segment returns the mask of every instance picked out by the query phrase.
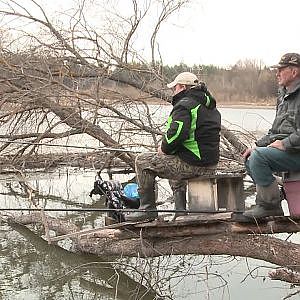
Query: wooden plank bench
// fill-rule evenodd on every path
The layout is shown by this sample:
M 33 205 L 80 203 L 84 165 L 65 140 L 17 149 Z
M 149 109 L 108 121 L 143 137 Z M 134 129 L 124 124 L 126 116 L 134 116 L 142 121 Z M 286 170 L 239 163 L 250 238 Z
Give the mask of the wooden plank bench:
M 187 181 L 188 185 L 187 191 L 188 195 L 188 206 L 190 210 L 215 211 L 223 210 L 234 211 L 243 211 L 245 208 L 245 200 L 243 184 L 243 180 L 244 174 L 240 173 L 222 172 L 224 173 L 217 173 L 205 178 L 201 177 L 192 178 Z

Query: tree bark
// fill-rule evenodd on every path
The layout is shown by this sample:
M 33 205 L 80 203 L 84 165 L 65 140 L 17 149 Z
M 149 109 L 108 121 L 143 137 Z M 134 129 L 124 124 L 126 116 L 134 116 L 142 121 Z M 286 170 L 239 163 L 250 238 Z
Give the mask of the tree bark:
M 236 150 L 236 151 L 238 154 L 242 154 L 248 147 L 239 139 L 238 139 L 234 133 L 229 130 L 224 126 L 221 127 L 221 132 L 223 135 L 230 143 Z
M 80 240 L 76 246 L 79 251 L 86 253 L 92 253 L 98 255 L 120 255 L 132 257 L 153 257 L 167 255 L 183 255 L 187 254 L 210 255 L 226 255 L 248 257 L 266 261 L 277 265 L 287 267 L 298 272 L 300 271 L 299 263 L 300 259 L 300 246 L 296 244 L 280 240 L 273 237 L 260 235 L 228 234 L 223 234 L 209 235 L 175 238 L 149 239 L 143 239 L 142 233 L 140 238 L 119 241 L 108 238 L 85 238 Z
M 42 98 L 40 100 L 43 107 L 50 109 L 54 114 L 58 116 L 61 120 L 63 122 L 69 126 L 74 129 L 81 129 L 83 133 L 87 134 L 102 142 L 103 144 L 107 146 L 116 148 L 120 148 L 120 145 L 106 133 L 103 129 L 96 125 L 84 119 L 71 107 L 64 107 L 56 103 L 48 98 Z M 134 155 L 127 153 L 117 152 L 116 152 L 120 158 L 133 168 L 134 168 Z
M 294 284 L 295 285 L 300 285 L 300 273 L 297 273 L 286 269 L 280 268 L 269 272 L 269 277 L 274 280 L 279 280 Z
M 0 173 L 4 173 L 10 170 L 23 169 L 42 169 L 49 170 L 54 168 L 67 166 L 71 167 L 80 168 L 88 168 L 100 170 L 104 168 L 122 168 L 126 174 L 126 172 L 130 167 L 120 159 L 116 157 L 111 157 L 110 153 L 99 151 L 92 151 L 94 152 L 74 153 L 65 153 L 61 152 L 57 153 L 41 154 L 24 155 L 17 157 L 14 155 L 9 155 L 1 156 L 0 165 Z
M 131 224 L 124 223 L 113 225 L 111 227 L 93 230 L 79 231 L 76 226 L 64 225 L 64 221 L 48 217 L 47 218 L 49 229 L 53 229 L 60 233 L 67 234 L 66 238 L 70 238 L 74 241 L 77 251 L 85 253 L 108 256 L 153 257 L 167 255 L 183 255 L 187 254 L 218 255 L 227 255 L 249 257 L 269 262 L 289 269 L 300 273 L 300 245 L 262 234 L 262 233 L 289 232 L 298 232 L 300 229 L 299 224 L 299 220 L 294 220 L 284 219 L 280 221 L 273 221 L 260 225 L 246 224 L 242 225 L 222 220 L 214 220 L 209 223 L 205 222 L 201 222 L 196 225 L 196 221 L 189 225 L 183 225 L 185 222 L 175 222 L 168 225 L 169 222 L 164 222 L 160 227 L 158 223 L 153 222 L 149 223 Z M 21 224 L 42 223 L 41 215 L 37 214 L 24 215 L 14 218 L 10 218 L 10 221 Z M 61 238 L 52 238 L 52 242 L 55 242 Z

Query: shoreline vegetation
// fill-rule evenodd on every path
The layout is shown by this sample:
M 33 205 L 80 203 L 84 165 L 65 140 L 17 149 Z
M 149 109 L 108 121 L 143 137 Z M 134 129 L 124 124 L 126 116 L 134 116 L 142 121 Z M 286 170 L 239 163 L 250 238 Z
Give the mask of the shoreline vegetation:
M 274 101 L 270 101 L 262 102 L 264 101 L 258 102 L 248 102 L 244 101 L 238 102 L 218 102 L 217 100 L 217 107 L 220 108 L 232 108 L 234 109 L 239 108 L 246 109 L 244 108 L 253 109 L 275 109 L 276 107 L 276 101 L 274 98 Z M 170 104 L 172 103 L 161 100 L 157 99 L 158 100 L 151 99 L 153 100 L 147 100 L 146 102 L 150 105 L 172 105 Z
M 253 103 L 217 103 L 217 107 L 222 108 L 233 108 L 233 109 L 238 108 L 259 109 L 275 109 L 276 107 L 276 105 L 275 104 L 271 104 Z

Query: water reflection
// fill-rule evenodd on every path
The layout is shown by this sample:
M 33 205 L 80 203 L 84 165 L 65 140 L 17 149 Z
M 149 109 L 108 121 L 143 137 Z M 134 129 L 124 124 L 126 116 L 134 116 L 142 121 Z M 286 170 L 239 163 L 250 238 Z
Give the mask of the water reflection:
M 144 259 L 109 258 L 74 254 L 56 246 L 50 245 L 27 229 L 23 227 L 16 226 L 12 227 L 2 222 L 0 228 L 0 299 L 135 299 L 218 299 L 260 299 L 268 297 L 274 299 L 282 298 L 291 292 L 289 285 L 279 282 L 272 282 L 267 275 L 270 267 L 275 267 L 260 261 L 242 258 L 221 256 L 199 256 L 194 255 L 161 257 Z M 36 190 L 36 200 L 39 207 L 55 208 L 104 207 L 104 202 L 97 198 L 91 199 L 88 195 L 93 186 L 96 170 L 79 170 L 66 168 L 49 173 L 40 173 L 26 174 L 26 182 Z M 33 206 L 28 200 L 28 194 L 16 177 L 0 176 L 0 207 L 16 208 Z M 78 226 L 85 229 L 103 226 L 104 219 L 102 213 L 64 212 L 50 212 L 50 216 L 71 220 Z M 161 181 L 160 195 L 161 199 L 166 199 L 170 192 L 164 181 Z M 128 176 L 120 176 L 118 180 L 123 181 L 129 180 Z M 299 233 L 293 237 L 299 241 Z
M 125 299 L 155 299 L 155 293 L 132 279 L 117 267 L 110 263 L 115 261 L 88 255 L 79 255 L 71 253 L 57 246 L 51 245 L 34 234 L 28 229 L 24 227 L 14 225 L 13 227 L 1 226 L 1 230 L 0 249 L 1 259 L 0 263 L 2 271 L 1 276 L 1 293 L 3 299 Z
M 259 279 L 267 278 L 268 264 L 258 261 L 241 258 L 218 256 L 209 257 L 196 255 L 178 256 L 172 256 L 144 259 L 110 258 L 73 254 L 59 247 L 51 245 L 24 227 L 18 226 L 11 227 L 2 222 L 0 230 L 0 294 L 2 299 L 160 299 L 235 299 L 239 299 L 246 291 L 253 290 L 248 294 L 243 296 L 243 300 L 255 298 L 259 299 L 260 295 L 269 296 L 275 299 L 280 294 L 287 295 L 287 285 Z M 53 208 L 92 207 L 103 207 L 104 201 L 98 198 L 90 199 L 88 195 L 93 185 L 95 171 L 69 169 L 64 175 L 62 171 L 46 174 L 33 174 L 25 179 L 35 190 L 39 205 Z M 1 207 L 30 207 L 28 196 L 22 186 L 14 177 L 9 181 L 0 179 Z M 102 213 L 63 212 L 48 213 L 55 217 L 72 220 L 76 225 L 86 229 L 103 226 L 103 217 Z M 243 281 L 251 269 L 260 266 L 255 278 L 250 277 Z M 168 191 L 167 187 L 162 181 L 161 186 L 162 198 L 166 198 Z
M 138 273 L 129 275 L 121 270 L 125 263 L 118 258 L 113 260 L 89 255 L 77 255 L 56 246 L 50 245 L 39 237 L 23 226 L 9 226 L 2 222 L 0 234 L 0 267 L 3 271 L 0 277 L 0 290 L 3 299 L 151 299 L 158 298 L 154 291 L 145 287 Z M 35 200 L 39 207 L 56 208 L 99 208 L 104 207 L 104 200 L 96 196 L 93 200 L 88 195 L 93 186 L 95 171 L 91 170 L 83 170 L 67 169 L 50 173 L 30 174 L 25 178 L 26 184 L 31 186 L 35 191 Z M 33 207 L 28 198 L 28 194 L 22 183 L 13 176 L 9 179 L 4 176 L 0 181 L 0 190 L 1 208 L 28 208 Z M 83 229 L 101 227 L 104 222 L 104 215 L 99 212 L 50 212 L 51 216 L 70 220 Z M 119 176 L 121 181 L 128 180 L 126 176 Z M 22 211 L 15 211 L 15 215 L 22 214 Z M 134 270 L 130 267 L 127 272 Z M 37 232 L 40 228 L 34 228 Z M 109 176 L 104 174 L 104 178 Z M 66 247 L 67 243 L 62 243 Z

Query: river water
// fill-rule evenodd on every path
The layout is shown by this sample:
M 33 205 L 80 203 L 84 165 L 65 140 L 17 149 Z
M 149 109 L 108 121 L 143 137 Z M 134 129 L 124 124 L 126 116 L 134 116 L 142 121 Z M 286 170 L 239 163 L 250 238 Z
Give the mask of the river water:
M 282 299 L 293 291 L 287 283 L 272 281 L 268 278 L 268 273 L 274 266 L 258 260 L 226 256 L 201 256 L 197 255 L 175 256 L 146 259 L 108 258 L 74 254 L 66 250 L 71 246 L 70 241 L 61 242 L 60 247 L 52 246 L 22 226 L 10 226 L 1 221 L 0 229 L 0 299 L 131 299 L 218 299 Z M 26 175 L 27 183 L 39 191 L 37 198 L 39 203 L 50 208 L 104 207 L 104 203 L 98 197 L 90 198 L 88 195 L 93 186 L 96 170 L 82 170 L 65 168 L 48 173 L 34 173 Z M 267 109 L 221 108 L 223 122 L 227 127 L 234 128 L 242 127 L 250 131 L 266 132 L 276 112 L 271 108 Z M 28 201 L 24 189 L 15 177 L 6 175 L 0 178 L 0 202 L 2 208 L 28 207 Z M 103 216 L 99 213 L 61 213 L 48 213 L 53 216 L 67 218 L 84 228 L 103 227 Z M 162 183 L 159 197 L 166 198 L 170 195 L 170 191 Z M 123 181 L 129 180 L 130 176 L 124 176 L 117 178 Z M 156 291 L 146 289 L 150 282 Z M 290 239 L 299 241 L 299 233 Z M 165 108 L 163 115 L 167 116 L 169 108 Z M 287 236 L 282 234 L 283 239 Z

